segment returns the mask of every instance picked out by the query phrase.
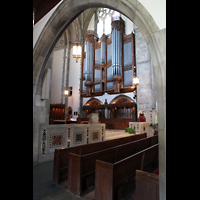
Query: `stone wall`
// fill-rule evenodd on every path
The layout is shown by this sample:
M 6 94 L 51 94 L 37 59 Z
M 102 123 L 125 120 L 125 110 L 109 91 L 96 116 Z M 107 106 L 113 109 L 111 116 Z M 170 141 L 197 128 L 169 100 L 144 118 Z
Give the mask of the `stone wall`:
M 138 86 L 137 87 L 137 100 L 138 110 L 151 110 L 156 107 L 156 81 L 155 74 L 152 63 L 150 54 L 147 43 L 146 42 L 143 36 L 139 30 L 136 25 L 134 25 L 135 29 L 134 28 L 135 36 L 135 40 L 136 46 L 135 44 L 136 52 L 136 61 L 137 77 L 138 75 L 140 81 Z

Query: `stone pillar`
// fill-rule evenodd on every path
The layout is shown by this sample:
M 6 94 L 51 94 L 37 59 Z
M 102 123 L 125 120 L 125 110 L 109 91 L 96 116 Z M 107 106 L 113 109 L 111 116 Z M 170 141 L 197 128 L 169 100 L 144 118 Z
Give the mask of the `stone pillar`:
M 86 90 L 87 96 L 91 96 L 92 88 L 93 84 L 92 75 L 93 71 L 94 57 L 94 40 L 97 39 L 97 36 L 95 32 L 91 30 L 88 30 L 86 33 L 86 68 L 85 79 L 86 77 L 85 85 L 87 88 Z
M 122 79 L 121 68 L 121 60 L 122 50 L 121 48 L 122 38 L 125 31 L 125 24 L 121 17 L 118 16 L 114 17 L 113 17 L 111 25 L 112 25 L 112 76 L 114 92 L 116 93 L 120 93 L 121 83 Z

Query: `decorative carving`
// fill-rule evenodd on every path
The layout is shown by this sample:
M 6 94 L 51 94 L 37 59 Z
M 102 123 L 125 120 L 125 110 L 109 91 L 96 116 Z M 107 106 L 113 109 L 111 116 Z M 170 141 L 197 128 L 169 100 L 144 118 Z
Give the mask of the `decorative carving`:
M 95 31 L 89 30 L 86 32 L 86 42 L 89 41 L 91 43 L 95 42 L 93 41 L 96 40 L 98 39 L 97 33 L 93 32 Z
M 102 72 L 102 82 L 105 82 L 106 78 L 106 76 L 105 72 L 106 70 L 105 71 L 106 66 L 105 64 L 101 64 Z
M 107 35 L 103 34 L 100 40 L 100 42 L 105 42 L 106 40 L 106 36 Z
M 118 75 L 114 75 L 113 77 L 112 75 L 112 79 L 114 84 L 113 83 L 113 88 L 115 93 L 120 93 L 121 84 L 122 78 L 122 76 Z
M 107 62 L 106 68 L 108 68 L 112 66 L 112 62 L 111 60 L 108 64 Z
M 95 49 L 101 48 L 101 42 L 99 42 L 95 41 Z
M 112 18 L 112 24 L 111 22 L 112 27 L 112 31 L 115 27 L 116 30 L 120 31 L 120 32 L 122 36 L 125 32 L 125 25 L 124 20 L 120 17 L 116 17 L 118 18 Z
M 87 86 L 86 91 L 86 96 L 91 96 L 93 83 L 92 81 L 86 81 L 85 84 L 86 88 Z
M 96 65 L 94 65 L 94 69 L 101 70 L 102 68 L 100 64 L 100 66 Z

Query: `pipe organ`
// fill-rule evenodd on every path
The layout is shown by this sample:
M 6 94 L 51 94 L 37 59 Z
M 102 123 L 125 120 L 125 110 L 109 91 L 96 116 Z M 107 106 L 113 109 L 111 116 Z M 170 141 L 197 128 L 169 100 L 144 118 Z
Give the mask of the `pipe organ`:
M 133 91 L 132 79 L 135 75 L 135 69 L 136 71 L 135 62 L 135 49 L 134 34 L 125 35 L 125 24 L 121 17 L 112 17 L 112 32 L 110 37 L 107 37 L 104 33 L 100 39 L 94 31 L 90 30 L 86 31 L 86 52 L 83 52 L 82 59 L 81 87 L 81 94 L 83 97 L 100 96 L 106 92 L 110 94 L 124 93 Z

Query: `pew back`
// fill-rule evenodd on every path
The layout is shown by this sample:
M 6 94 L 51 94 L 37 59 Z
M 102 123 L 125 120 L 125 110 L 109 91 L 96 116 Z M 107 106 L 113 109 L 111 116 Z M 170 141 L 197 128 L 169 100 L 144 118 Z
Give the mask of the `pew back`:
M 68 156 L 69 152 L 74 153 L 80 155 L 82 155 L 97 151 L 101 151 L 100 150 L 109 148 L 126 143 L 138 140 L 147 137 L 146 133 L 141 133 L 143 134 L 138 134 L 129 136 L 127 137 L 121 138 L 105 141 L 87 144 L 88 145 L 81 145 L 73 147 L 64 148 L 60 149 L 55 149 L 54 155 L 54 159 L 53 178 L 54 182 L 58 184 L 61 181 L 67 179 L 68 165 Z
M 145 138 L 135 141 L 120 145 L 99 151 L 93 152 L 89 154 L 81 155 L 71 153 L 70 152 L 68 157 L 69 157 L 68 161 L 69 165 L 68 174 L 68 189 L 76 194 L 81 195 L 82 191 L 83 180 L 91 179 L 91 185 L 94 185 L 95 165 L 95 160 L 100 160 L 105 162 L 114 163 L 120 160 L 132 155 L 141 150 L 141 148 L 145 149 L 149 147 L 155 143 L 158 143 L 158 136 L 150 136 L 152 137 Z M 75 178 L 72 174 L 80 174 L 80 176 Z M 79 165 L 79 167 L 76 166 Z M 76 186 L 79 185 L 78 187 Z
M 152 146 L 132 155 L 113 164 L 114 163 L 105 162 L 100 160 L 96 160 L 95 177 L 95 199 L 98 200 L 102 199 L 107 200 L 117 199 L 116 195 L 120 185 L 120 187 L 125 183 L 126 183 L 131 176 L 135 175 L 136 170 L 141 169 L 146 166 L 148 165 L 156 159 L 158 159 L 158 144 L 156 144 Z M 105 187 L 106 184 L 109 187 Z
M 147 200 L 145 199 L 152 200 L 159 200 L 159 175 L 142 171 L 140 170 L 136 170 L 136 187 L 135 194 L 136 200 Z

